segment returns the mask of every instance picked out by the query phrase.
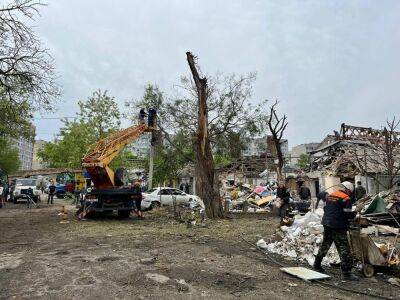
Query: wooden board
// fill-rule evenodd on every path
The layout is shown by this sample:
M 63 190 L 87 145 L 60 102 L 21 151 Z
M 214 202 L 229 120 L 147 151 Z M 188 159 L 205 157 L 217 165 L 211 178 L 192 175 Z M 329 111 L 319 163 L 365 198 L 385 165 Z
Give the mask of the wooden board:
M 275 198 L 275 196 L 268 196 L 261 198 L 262 199 L 252 201 L 252 203 L 253 203 L 259 206 L 265 204 L 265 203 L 273 201 Z
M 330 278 L 330 276 L 325 274 L 321 273 L 302 267 L 287 267 L 285 268 L 281 268 L 282 271 L 291 275 L 295 276 L 299 278 L 307 281 L 325 279 Z

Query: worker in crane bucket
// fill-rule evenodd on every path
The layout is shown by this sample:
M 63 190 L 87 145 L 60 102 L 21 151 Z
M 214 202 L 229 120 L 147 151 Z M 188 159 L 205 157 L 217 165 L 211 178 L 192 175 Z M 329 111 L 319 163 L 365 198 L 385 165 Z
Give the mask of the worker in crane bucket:
M 139 112 L 139 124 L 144 124 L 145 122 L 145 118 L 147 114 L 146 113 L 144 108 L 141 108 Z
M 151 127 L 155 127 L 156 125 L 156 118 L 157 112 L 156 114 L 156 109 L 152 108 L 150 108 L 148 112 L 148 126 Z
M 352 212 L 352 206 L 351 197 L 354 190 L 354 186 L 351 182 L 345 181 L 340 184 L 339 190 L 332 193 L 327 196 L 322 221 L 324 228 L 323 240 L 319 249 L 318 253 L 315 258 L 314 267 L 315 270 L 321 272 L 325 272 L 321 265 L 323 258 L 325 257 L 333 242 L 334 243 L 339 254 L 341 262 L 342 278 L 344 280 L 356 280 L 359 278 L 351 272 L 353 262 L 348 239 L 349 220 L 355 218 L 355 213 Z
M 131 198 L 135 203 L 135 207 L 134 211 L 139 219 L 143 219 L 143 213 L 141 209 L 142 195 L 142 191 L 141 186 L 139 181 L 137 181 L 133 184 L 132 189 L 132 194 Z

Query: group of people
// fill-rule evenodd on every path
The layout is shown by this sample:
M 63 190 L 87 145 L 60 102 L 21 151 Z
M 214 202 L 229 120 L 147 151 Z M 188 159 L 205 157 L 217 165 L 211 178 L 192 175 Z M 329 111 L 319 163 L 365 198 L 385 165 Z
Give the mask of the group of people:
M 281 204 L 279 208 L 279 215 L 281 219 L 281 223 L 285 219 L 289 208 L 290 203 L 291 195 L 289 191 L 286 187 L 284 182 L 282 181 L 278 183 L 278 186 L 276 190 L 276 196 L 282 200 Z M 309 188 L 305 185 L 304 186 L 304 182 L 299 182 L 299 196 L 300 200 L 305 201 L 310 201 L 311 199 L 311 192 Z
M 351 220 L 356 217 L 356 213 L 352 211 L 352 205 L 366 195 L 366 191 L 359 180 L 355 189 L 353 183 L 345 181 L 339 185 L 339 189 L 333 193 L 329 193 L 325 191 L 320 192 L 317 196 L 317 202 L 315 208 L 317 208 L 321 199 L 324 203 L 324 214 L 322 220 L 322 224 L 324 228 L 323 240 L 314 261 L 314 270 L 324 273 L 322 266 L 322 261 L 331 247 L 332 243 L 334 243 L 339 254 L 341 262 L 342 278 L 345 280 L 357 280 L 358 278 L 351 271 L 353 262 L 348 239 L 348 232 Z M 290 198 L 290 193 L 286 188 L 284 182 L 280 182 L 277 191 L 277 196 L 282 200 L 279 210 L 281 221 L 285 218 L 289 204 Z M 311 198 L 311 194 L 308 188 L 304 188 L 300 187 L 300 198 Z
M 149 127 L 154 127 L 156 124 L 156 116 L 157 114 L 155 109 L 151 108 L 149 109 L 147 113 L 146 112 L 144 108 L 141 108 L 139 112 L 139 124 L 144 124 L 146 116 L 147 116 L 147 122 Z

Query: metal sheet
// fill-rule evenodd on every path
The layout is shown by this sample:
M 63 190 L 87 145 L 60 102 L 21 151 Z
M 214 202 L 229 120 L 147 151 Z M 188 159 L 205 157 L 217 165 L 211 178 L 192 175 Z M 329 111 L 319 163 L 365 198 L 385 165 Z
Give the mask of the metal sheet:
M 305 280 L 316 280 L 330 278 L 330 276 L 325 274 L 321 273 L 302 267 L 287 267 L 285 268 L 281 268 L 282 271 L 302 279 Z

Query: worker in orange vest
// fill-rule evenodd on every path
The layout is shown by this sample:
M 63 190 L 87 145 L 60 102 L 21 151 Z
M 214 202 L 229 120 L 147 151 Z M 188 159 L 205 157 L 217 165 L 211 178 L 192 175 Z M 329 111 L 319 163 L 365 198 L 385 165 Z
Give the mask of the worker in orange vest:
M 348 239 L 349 219 L 355 218 L 355 214 L 352 211 L 352 206 L 351 197 L 354 190 L 354 186 L 350 181 L 345 181 L 340 184 L 340 189 L 337 191 L 332 193 L 327 196 L 322 220 L 322 224 L 324 227 L 323 241 L 315 258 L 314 269 L 320 272 L 324 272 L 324 271 L 321 265 L 323 259 L 326 255 L 332 244 L 334 242 L 341 260 L 342 280 L 356 280 L 359 278 L 351 272 L 353 262 Z

